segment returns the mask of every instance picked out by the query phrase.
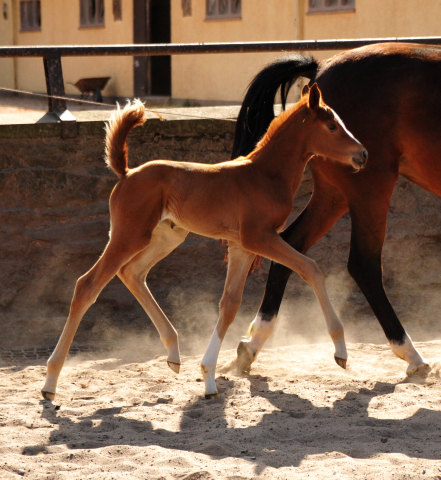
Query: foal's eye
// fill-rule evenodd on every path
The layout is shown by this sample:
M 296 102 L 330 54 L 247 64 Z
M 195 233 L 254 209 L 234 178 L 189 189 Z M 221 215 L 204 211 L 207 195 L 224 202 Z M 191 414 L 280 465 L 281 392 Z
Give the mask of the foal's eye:
M 336 131 L 337 129 L 337 128 L 336 124 L 333 123 L 328 126 L 328 127 L 330 131 Z

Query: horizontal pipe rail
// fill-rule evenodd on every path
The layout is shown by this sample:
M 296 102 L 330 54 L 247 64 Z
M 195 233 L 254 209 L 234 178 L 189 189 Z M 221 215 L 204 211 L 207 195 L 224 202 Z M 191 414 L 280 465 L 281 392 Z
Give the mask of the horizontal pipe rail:
M 390 42 L 417 43 L 429 45 L 441 45 L 441 37 L 392 37 L 388 38 L 348 39 L 328 40 L 273 41 L 266 42 L 199 43 L 185 44 L 143 44 L 109 45 L 23 46 L 16 46 L 0 47 L 0 57 L 44 57 L 49 55 L 58 56 L 120 56 L 124 55 L 143 56 L 177 55 L 182 54 L 238 53 L 274 52 L 287 51 L 298 51 L 341 50 L 355 48 L 371 44 Z
M 0 58 L 15 57 L 43 57 L 48 97 L 48 115 L 54 115 L 61 122 L 61 137 L 66 138 L 72 138 L 77 136 L 78 131 L 76 120 L 68 110 L 66 103 L 61 58 L 69 56 L 152 56 L 190 54 L 278 52 L 297 51 L 344 50 L 374 44 L 389 42 L 415 43 L 429 45 L 441 45 L 441 37 L 392 37 L 386 38 L 315 40 L 256 42 L 209 43 L 177 44 L 136 44 L 114 45 L 80 45 L 50 46 L 7 46 L 0 47 Z

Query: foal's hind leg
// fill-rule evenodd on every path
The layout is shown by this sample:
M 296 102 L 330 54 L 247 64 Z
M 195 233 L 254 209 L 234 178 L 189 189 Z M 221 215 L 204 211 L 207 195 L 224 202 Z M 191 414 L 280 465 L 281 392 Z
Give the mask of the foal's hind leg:
M 134 255 L 139 251 L 139 248 L 128 248 L 122 249 L 121 245 L 111 239 L 102 256 L 91 269 L 84 275 L 78 279 L 70 309 L 69 315 L 65 326 L 55 349 L 47 363 L 47 377 L 42 392 L 45 399 L 52 400 L 55 398 L 56 389 L 58 378 L 77 329 L 82 318 L 88 309 L 95 301 L 101 291 L 104 287 L 116 274 L 121 267 Z
M 215 371 L 221 344 L 230 325 L 234 319 L 242 301 L 242 294 L 247 276 L 256 255 L 244 249 L 235 243 L 229 242 L 228 253 L 228 269 L 226 281 L 222 298 L 220 304 L 219 318 L 211 338 L 209 345 L 201 363 L 201 367 L 205 383 L 205 398 L 211 398 L 217 395 L 217 390 L 215 382 Z
M 304 254 L 321 238 L 330 230 L 335 223 L 348 209 L 345 201 L 341 194 L 321 177 L 320 173 L 313 172 L 314 178 L 314 191 L 307 206 L 296 219 L 280 236 L 297 251 Z M 282 301 L 286 285 L 291 274 L 292 270 L 281 264 L 272 261 L 263 298 L 258 313 L 248 329 L 246 340 L 242 340 L 238 345 L 236 361 L 229 366 L 241 372 L 248 372 L 252 363 L 274 331 L 280 306 Z M 338 361 L 339 365 L 344 366 L 344 362 Z
M 158 262 L 165 257 L 184 241 L 188 233 L 186 230 L 178 227 L 168 220 L 159 224 L 153 232 L 151 241 L 148 247 L 137 255 L 129 262 L 121 268 L 118 274 L 120 278 L 135 297 L 149 316 L 154 324 L 159 333 L 161 341 L 164 343 L 168 353 L 167 363 L 170 368 L 177 373 L 179 373 L 180 365 L 180 358 L 177 332 L 155 300 L 147 286 L 145 279 L 150 269 Z

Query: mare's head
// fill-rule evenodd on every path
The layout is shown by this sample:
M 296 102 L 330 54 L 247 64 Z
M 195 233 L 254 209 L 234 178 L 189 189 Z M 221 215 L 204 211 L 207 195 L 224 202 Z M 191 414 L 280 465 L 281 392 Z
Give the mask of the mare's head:
M 334 111 L 323 102 L 321 92 L 316 82 L 310 89 L 307 84 L 303 89 L 302 96 L 306 102 L 307 113 L 304 121 L 308 120 L 307 124 L 311 130 L 309 137 L 308 150 L 311 154 L 328 158 L 341 163 L 350 165 L 357 171 L 364 167 L 367 161 L 368 153 L 364 147 L 347 129 L 342 121 Z

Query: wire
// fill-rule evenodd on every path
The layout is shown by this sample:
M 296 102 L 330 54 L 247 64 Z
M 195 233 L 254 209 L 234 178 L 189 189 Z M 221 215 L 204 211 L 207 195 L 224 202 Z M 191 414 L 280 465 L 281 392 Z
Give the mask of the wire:
M 11 93 L 18 93 L 30 96 L 40 97 L 49 99 L 66 100 L 82 104 L 92 105 L 102 107 L 110 107 L 115 108 L 115 104 L 103 103 L 85 100 L 62 96 L 44 94 L 15 89 L 12 89 L 4 87 L 0 87 L 0 91 L 3 91 Z M 181 113 L 175 113 L 167 110 L 166 115 L 185 117 L 202 119 L 209 120 L 215 120 L 219 118 L 213 117 L 202 116 L 194 115 L 188 115 Z M 167 121 L 160 113 L 152 109 L 147 107 L 147 110 L 158 116 L 162 121 Z M 230 118 L 222 118 L 222 120 L 232 121 L 236 121 L 236 118 L 228 117 Z M 162 112 L 163 114 L 166 112 Z

